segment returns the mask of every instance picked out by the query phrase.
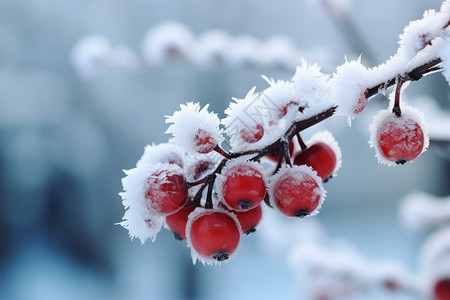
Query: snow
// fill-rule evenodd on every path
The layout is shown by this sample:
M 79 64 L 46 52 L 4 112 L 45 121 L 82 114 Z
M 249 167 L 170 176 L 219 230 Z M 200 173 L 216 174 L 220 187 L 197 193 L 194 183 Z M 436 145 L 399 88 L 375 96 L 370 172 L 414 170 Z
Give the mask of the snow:
M 140 67 L 140 62 L 135 52 L 128 47 L 122 45 L 112 46 L 109 40 L 105 37 L 92 35 L 93 36 L 86 36 L 78 41 L 72 50 L 70 58 L 73 65 L 79 74 L 86 79 L 93 79 L 102 75 L 108 71 L 118 70 L 131 71 L 137 71 Z
M 186 229 L 187 247 L 191 248 L 191 254 L 194 265 L 198 259 L 204 265 L 219 265 L 222 263 L 227 263 L 235 257 L 238 251 L 242 244 L 242 239 L 240 239 L 239 244 L 233 253 L 231 253 L 227 259 L 223 261 L 218 261 L 215 259 L 203 256 L 197 252 L 192 244 L 190 233 L 191 228 L 194 221 L 200 217 L 204 215 L 211 214 L 216 212 L 225 214 L 231 217 L 235 221 L 241 235 L 243 234 L 242 229 L 236 215 L 226 210 L 221 208 L 207 209 L 200 207 L 198 207 L 189 215 L 187 224 L 186 225 Z
M 415 192 L 404 197 L 400 209 L 400 219 L 403 226 L 408 229 L 415 232 L 430 229 L 450 221 L 450 197 L 440 198 L 420 192 Z
M 77 71 L 83 78 L 90 79 L 94 78 L 104 72 L 111 64 L 112 56 L 111 58 L 112 46 L 107 38 L 100 36 L 86 36 L 78 41 L 72 50 L 70 58 L 73 65 Z
M 347 61 L 341 66 L 337 67 L 336 72 L 330 80 L 331 88 L 331 98 L 338 106 L 337 113 L 347 116 L 349 126 L 351 124 L 351 120 L 363 109 L 367 103 L 366 98 L 364 94 L 366 90 L 370 85 L 369 73 L 366 67 L 361 64 L 361 56 L 358 60 L 354 60 L 349 62 Z
M 442 46 L 439 52 L 439 56 L 442 60 L 442 64 L 441 65 L 443 69 L 442 73 L 444 77 L 450 85 L 450 39 L 446 38 L 444 41 Z
M 188 58 L 191 54 L 194 41 L 193 33 L 184 25 L 180 23 L 172 21 L 166 21 L 150 29 L 145 36 L 142 43 L 142 54 L 146 63 L 150 66 L 161 66 L 173 60 L 180 60 Z
M 430 294 L 432 291 L 435 280 L 441 277 L 450 277 L 450 227 L 448 226 L 440 229 L 432 234 L 426 241 L 420 254 L 420 272 L 422 281 Z
M 199 103 L 188 102 L 186 105 L 180 104 L 180 110 L 175 112 L 172 116 L 166 116 L 166 123 L 172 123 L 167 130 L 166 133 L 174 135 L 170 142 L 172 142 L 179 145 L 188 152 L 195 153 L 200 149 L 195 144 L 195 136 L 201 132 L 201 136 L 210 136 L 219 146 L 223 140 L 222 131 L 219 129 L 220 121 L 218 117 L 215 113 L 208 112 L 209 105 L 204 106 L 201 110 Z
M 230 60 L 228 56 L 231 51 L 232 47 L 232 39 L 230 35 L 226 32 L 222 30 L 211 30 L 203 33 L 197 40 L 195 44 L 195 47 L 191 54 L 190 60 L 197 66 L 205 68 L 210 68 L 217 65 L 228 65 Z
M 313 216 L 318 214 L 326 196 L 326 192 L 324 188 L 322 183 L 322 179 L 317 175 L 317 172 L 310 167 L 305 165 L 297 166 L 295 165 L 291 167 L 284 165 L 280 169 L 277 173 L 269 178 L 268 190 L 269 196 L 269 200 L 272 207 L 278 210 L 277 206 L 275 202 L 275 198 L 276 188 L 277 183 L 287 178 L 292 178 L 296 184 L 300 184 L 303 180 L 312 178 L 317 184 L 319 187 L 314 190 L 315 194 L 320 196 L 319 204 L 315 210 L 311 212 L 308 216 Z
M 158 163 L 175 163 L 183 169 L 186 160 L 185 153 L 181 147 L 175 144 L 171 143 L 162 143 L 155 145 L 156 144 L 148 145 L 145 148 L 144 153 L 137 163 L 138 168 Z
M 449 20 L 445 15 L 434 10 L 429 10 L 424 12 L 423 19 L 412 21 L 405 27 L 403 32 L 400 36 L 398 54 L 408 60 L 414 58 L 418 52 L 422 50 L 430 44 L 432 44 L 432 40 L 437 37 L 443 35 L 444 31 L 444 27 Z

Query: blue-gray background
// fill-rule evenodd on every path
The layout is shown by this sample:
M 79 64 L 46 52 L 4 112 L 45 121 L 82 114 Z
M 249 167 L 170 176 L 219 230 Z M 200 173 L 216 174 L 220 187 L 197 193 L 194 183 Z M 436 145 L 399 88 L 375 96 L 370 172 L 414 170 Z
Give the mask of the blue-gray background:
M 259 91 L 266 87 L 259 74 L 282 79 L 290 78 L 293 73 L 272 69 L 230 69 L 198 70 L 189 66 L 178 66 L 146 71 L 138 74 L 112 73 L 92 81 L 84 81 L 75 72 L 69 61 L 70 50 L 80 37 L 90 34 L 104 35 L 115 44 L 123 43 L 139 50 L 141 40 L 148 28 L 166 20 L 182 21 L 196 33 L 213 28 L 225 29 L 232 34 L 250 34 L 260 39 L 281 33 L 291 36 L 299 49 L 326 48 L 329 53 L 323 70 L 331 71 L 344 62 L 344 55 L 355 59 L 361 52 L 374 57 L 367 65 L 380 63 L 396 52 L 398 36 L 409 21 L 420 18 L 425 8 L 440 8 L 441 1 L 353 1 L 349 12 L 351 21 L 363 38 L 367 49 L 352 48 L 344 34 L 316 1 L 245 1 L 63 0 L 0 0 L 0 299 L 276 299 L 303 299 L 293 271 L 288 267 L 282 254 L 268 254 L 257 234 L 246 239 L 236 259 L 220 267 L 193 266 L 188 248 L 163 229 L 155 242 L 142 245 L 137 241 L 130 241 L 125 230 L 113 224 L 121 220 L 123 209 L 120 199 L 122 169 L 132 168 L 148 143 L 166 141 L 164 117 L 188 100 L 211 104 L 211 109 L 222 115 L 231 97 L 242 97 L 255 84 Z M 335 132 L 342 148 L 344 163 L 339 176 L 326 185 L 328 196 L 322 211 L 317 217 L 331 237 L 344 240 L 373 260 L 396 259 L 415 269 L 424 234 L 411 235 L 400 228 L 397 216 L 399 200 L 410 191 L 420 190 L 441 196 L 448 194 L 449 163 L 433 147 L 414 163 L 394 168 L 379 166 L 368 144 L 368 125 L 373 114 L 369 111 L 356 120 L 351 128 L 343 127 Z M 428 94 L 439 100 L 442 106 L 448 108 L 448 85 L 438 73 L 415 83 L 408 89 L 409 95 Z M 369 104 L 379 108 L 386 104 L 381 101 Z

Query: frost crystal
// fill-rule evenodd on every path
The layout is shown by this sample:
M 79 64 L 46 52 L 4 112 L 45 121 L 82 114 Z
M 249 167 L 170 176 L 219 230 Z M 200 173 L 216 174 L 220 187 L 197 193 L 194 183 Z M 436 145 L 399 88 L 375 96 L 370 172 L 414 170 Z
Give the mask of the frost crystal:
M 222 131 L 219 129 L 220 121 L 216 114 L 208 112 L 209 105 L 207 105 L 201 109 L 199 103 L 188 102 L 186 105 L 180 105 L 181 110 L 177 111 L 171 116 L 166 116 L 166 123 L 173 123 L 169 127 L 166 132 L 173 135 L 171 142 L 179 145 L 190 152 L 194 152 L 205 153 L 210 152 L 215 145 L 219 145 L 223 140 Z

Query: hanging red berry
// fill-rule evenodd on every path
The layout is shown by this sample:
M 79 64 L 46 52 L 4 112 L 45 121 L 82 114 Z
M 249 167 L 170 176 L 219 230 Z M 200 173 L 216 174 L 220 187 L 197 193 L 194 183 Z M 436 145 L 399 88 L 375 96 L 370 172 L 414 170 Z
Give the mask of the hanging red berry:
M 198 258 L 202 263 L 215 264 L 228 260 L 235 254 L 240 244 L 242 230 L 236 217 L 231 213 L 223 209 L 211 209 L 197 208 L 189 215 L 189 219 L 186 228 L 186 234 L 188 245 L 191 249 L 194 262 Z
M 310 167 L 303 165 L 302 166 L 284 167 L 279 170 L 279 172 L 270 179 L 269 195 L 272 206 L 277 208 L 282 213 L 288 216 L 295 217 L 303 217 L 316 214 L 320 208 L 325 195 L 325 191 L 323 188 L 321 178 L 317 176 L 317 173 Z

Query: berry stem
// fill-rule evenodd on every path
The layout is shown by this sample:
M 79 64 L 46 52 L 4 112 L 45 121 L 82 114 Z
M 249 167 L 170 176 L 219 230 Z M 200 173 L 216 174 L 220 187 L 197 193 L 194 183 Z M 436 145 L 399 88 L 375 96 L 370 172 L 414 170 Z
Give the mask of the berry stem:
M 192 182 L 186 182 L 186 185 L 188 189 L 192 187 L 197 185 L 206 183 L 207 182 L 206 178 L 206 177 L 199 180 Z
M 231 158 L 229 153 L 228 153 L 224 150 L 218 145 L 217 144 L 213 150 L 215 151 L 227 159 L 230 159 Z
M 394 106 L 392 110 L 395 115 L 400 118 L 401 116 L 400 100 L 401 90 L 402 86 L 405 81 L 404 78 L 400 77 L 397 78 L 397 83 L 395 93 L 395 101 Z
M 207 185 L 205 182 L 200 188 L 195 195 L 193 199 L 193 204 L 196 206 L 200 206 L 201 199 L 203 194 L 203 192 Z
M 206 176 L 207 184 L 208 185 L 207 196 L 205 204 L 205 208 L 209 209 L 213 209 L 213 205 L 212 196 L 214 183 L 218 173 L 219 175 L 222 169 L 225 165 L 228 160 L 228 158 L 224 158 L 215 170 L 210 175 Z
M 301 137 L 300 133 L 297 133 L 296 136 L 302 151 L 306 150 L 308 148 Z

